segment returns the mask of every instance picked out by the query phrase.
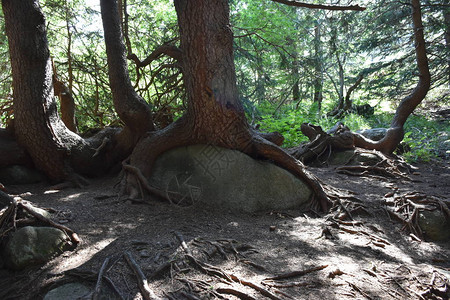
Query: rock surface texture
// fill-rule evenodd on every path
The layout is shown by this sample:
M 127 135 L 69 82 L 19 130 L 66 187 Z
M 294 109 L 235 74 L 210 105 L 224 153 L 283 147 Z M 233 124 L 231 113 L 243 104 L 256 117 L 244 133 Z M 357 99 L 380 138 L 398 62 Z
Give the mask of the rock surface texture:
M 58 229 L 51 227 L 37 227 L 27 226 L 22 228 L 21 228 L 14 233 L 6 245 L 3 255 L 5 265 L 10 268 L 18 270 L 37 264 L 45 263 L 53 257 L 61 253 L 69 240 L 65 233 Z
M 177 148 L 162 154 L 156 161 L 150 180 L 151 185 L 164 190 L 170 198 L 174 191 L 188 197 L 196 204 L 204 204 L 238 211 L 251 212 L 276 209 L 289 209 L 294 208 L 305 209 L 309 202 L 311 195 L 311 191 L 307 185 L 287 171 L 268 162 L 260 161 L 254 159 L 241 152 L 208 145 L 196 145 Z M 180 203 L 184 201 L 188 202 L 187 198 Z

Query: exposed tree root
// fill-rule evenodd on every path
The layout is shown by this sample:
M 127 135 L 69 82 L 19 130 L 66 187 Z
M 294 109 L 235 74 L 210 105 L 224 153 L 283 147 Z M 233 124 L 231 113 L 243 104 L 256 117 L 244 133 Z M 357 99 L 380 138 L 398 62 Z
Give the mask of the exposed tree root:
M 244 125 L 238 126 L 242 123 L 238 120 L 230 122 L 228 127 L 223 129 L 218 136 L 210 136 L 206 133 L 198 132 L 185 118 L 180 118 L 178 121 L 159 131 L 152 132 L 137 145 L 130 159 L 122 165 L 125 173 L 123 186 L 131 199 L 144 198 L 146 192 L 168 200 L 173 199 L 171 194 L 170 198 L 161 191 L 151 187 L 147 180 L 150 176 L 154 162 L 160 154 L 176 147 L 198 144 L 206 144 L 234 149 L 243 152 L 256 159 L 266 159 L 290 172 L 308 185 L 312 189 L 314 196 L 311 203 L 313 208 L 318 207 L 325 212 L 333 205 L 332 199 L 337 199 L 338 195 L 334 194 L 332 189 L 325 190 L 324 185 L 318 178 L 306 170 L 304 165 L 275 144 L 265 138 L 279 142 L 280 137 L 276 134 L 271 135 L 267 134 L 261 135 Z
M 15 231 L 21 225 L 25 226 L 26 225 L 44 224 L 61 230 L 69 237 L 72 244 L 71 247 L 75 248 L 81 241 L 77 234 L 69 228 L 55 222 L 35 211 L 27 201 L 17 197 L 13 198 L 2 192 L 0 192 L 0 198 L 4 199 L 9 201 L 9 206 L 1 212 L 0 219 L 0 240 L 8 236 L 10 232 Z
M 403 225 L 402 230 L 406 230 L 419 239 L 423 239 L 424 237 L 423 231 L 419 224 L 419 213 L 426 210 L 430 211 L 439 210 L 443 213 L 446 219 L 450 221 L 450 202 L 433 196 L 429 196 L 420 192 L 415 191 L 413 192 L 409 192 L 402 195 L 387 195 L 389 198 L 392 197 L 392 199 L 386 199 L 387 211 L 390 217 L 404 224 Z
M 142 295 L 145 300 L 159 300 L 160 298 L 156 296 L 154 292 L 149 288 L 146 277 L 139 266 L 134 259 L 130 252 L 126 252 L 125 251 L 124 256 L 128 264 L 133 270 L 138 280 L 138 285 Z

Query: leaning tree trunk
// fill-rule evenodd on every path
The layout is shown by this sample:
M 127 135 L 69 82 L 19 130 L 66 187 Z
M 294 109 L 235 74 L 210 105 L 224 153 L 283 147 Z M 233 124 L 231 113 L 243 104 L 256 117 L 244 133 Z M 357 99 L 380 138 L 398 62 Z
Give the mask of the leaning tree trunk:
M 129 153 L 141 137 L 148 131 L 154 131 L 154 127 L 150 108 L 147 104 L 136 92 L 133 87 L 129 76 L 126 58 L 126 48 L 123 39 L 121 21 L 117 1 L 105 0 L 100 0 L 101 10 L 104 31 L 108 65 L 109 80 L 113 98 L 114 107 L 120 118 L 125 124 L 125 128 L 118 137 L 118 144 L 124 147 L 123 153 Z
M 424 34 L 424 28 L 422 22 L 421 9 L 419 0 L 411 0 L 412 10 L 412 16 L 415 44 L 416 60 L 419 73 L 419 80 L 413 92 L 402 100 L 397 108 L 389 129 L 386 135 L 381 141 L 377 142 L 371 141 L 355 133 L 355 146 L 368 149 L 373 149 L 378 150 L 386 154 L 392 154 L 403 139 L 404 135 L 404 131 L 403 127 L 408 117 L 421 102 L 425 97 L 430 87 L 431 79 L 426 52 Z
M 47 42 L 45 19 L 37 0 L 2 0 L 2 6 L 5 19 L 13 77 L 14 118 L 15 138 L 28 152 L 36 168 L 42 171 L 53 181 L 59 181 L 68 180 L 77 182 L 79 178 L 74 172 L 86 175 L 99 175 L 108 170 L 121 156 L 129 155 L 138 135 L 142 135 L 148 126 L 136 123 L 142 120 L 141 115 L 142 107 L 120 103 L 117 107 L 128 111 L 120 111 L 119 116 L 124 118 L 127 124 L 136 124 L 126 131 L 122 130 L 108 129 L 89 139 L 85 140 L 67 128 L 58 116 L 56 104 L 54 100 L 54 87 L 52 81 L 52 66 Z M 125 135 L 126 139 L 114 139 Z M 128 152 L 120 151 L 125 148 Z
M 23 145 L 30 154 L 36 167 L 45 172 L 48 177 L 54 180 L 64 180 L 70 172 L 66 159 L 71 145 L 75 145 L 82 142 L 80 138 L 67 129 L 58 117 L 56 105 L 53 98 L 52 69 L 46 34 L 45 20 L 37 0 L 2 0 L 2 6 L 5 18 L 6 30 L 9 43 L 9 49 L 13 78 L 13 88 L 15 127 L 15 134 L 18 142 Z
M 394 150 L 398 147 L 404 136 L 404 131 L 403 127 L 408 117 L 421 102 L 425 97 L 429 89 L 431 80 L 426 53 L 422 21 L 420 4 L 419 0 L 412 0 L 412 16 L 415 41 L 415 48 L 417 65 L 419 73 L 419 81 L 413 92 L 402 100 L 397 108 L 389 129 L 383 139 L 376 141 L 370 140 L 359 134 L 350 132 L 348 128 L 339 123 L 336 126 L 338 132 L 334 132 L 334 136 L 324 132 L 319 126 L 315 126 L 308 124 L 303 124 L 301 128 L 302 132 L 312 141 L 309 144 L 288 150 L 290 154 L 305 162 L 313 160 L 325 150 L 339 150 L 357 147 L 373 150 L 377 150 L 389 156 L 393 154 Z M 362 72 L 357 81 L 352 87 L 356 87 L 363 78 Z M 353 91 L 349 88 L 348 95 Z
M 124 183 L 130 197 L 139 197 L 140 187 L 145 187 L 149 192 L 153 192 L 146 181 L 151 174 L 154 162 L 158 155 L 170 149 L 180 146 L 192 144 L 209 144 L 239 150 L 253 157 L 269 159 L 297 176 L 311 186 L 322 209 L 327 210 L 329 200 L 317 178 L 304 170 L 304 165 L 285 152 L 275 144 L 280 142 L 280 134 L 261 134 L 255 131 L 248 125 L 243 108 L 238 96 L 233 55 L 233 37 L 229 20 L 229 8 L 227 0 L 214 1 L 206 0 L 174 0 L 180 31 L 180 45 L 182 52 L 181 60 L 185 87 L 188 97 L 186 114 L 175 122 L 162 130 L 152 132 L 138 143 L 131 156 L 128 164 L 123 165 L 128 174 Z

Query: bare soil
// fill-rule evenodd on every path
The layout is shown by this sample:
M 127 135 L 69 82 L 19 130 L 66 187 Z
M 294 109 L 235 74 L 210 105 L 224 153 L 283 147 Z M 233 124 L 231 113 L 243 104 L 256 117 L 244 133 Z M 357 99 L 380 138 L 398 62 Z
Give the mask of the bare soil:
M 92 180 L 90 185 L 82 189 L 51 190 L 44 184 L 7 187 L 11 193 L 20 194 L 30 192 L 22 197 L 41 208 L 52 208 L 56 210 L 55 219 L 77 232 L 82 242 L 73 252 L 66 252 L 45 265 L 18 272 L 0 270 L 0 299 L 40 299 L 51 289 L 68 282 L 81 282 L 94 289 L 99 271 L 106 258 L 111 258 L 104 275 L 114 284 L 102 281 L 102 287 L 110 289 L 110 300 L 119 297 L 111 291 L 114 285 L 124 299 L 142 299 L 134 273 L 123 258 L 124 251 L 130 252 L 148 279 L 149 286 L 158 297 L 165 299 L 400 299 L 448 299 L 449 292 L 443 292 L 450 282 L 450 242 L 437 242 L 419 241 L 402 228 L 402 224 L 390 219 L 386 211 L 385 195 L 391 192 L 399 194 L 415 191 L 449 200 L 450 196 L 450 165 L 447 161 L 419 165 L 418 172 L 408 177 L 412 180 L 353 177 L 336 173 L 334 168 L 311 168 L 324 182 L 353 191 L 370 214 L 360 214 L 351 222 L 336 224 L 326 216 L 320 216 L 312 212 L 284 211 L 259 212 L 251 215 L 208 207 L 181 207 L 156 200 L 148 204 L 137 204 L 118 198 L 114 187 L 117 177 Z M 188 247 L 184 250 L 178 236 L 182 236 Z M 285 273 L 285 279 L 266 279 Z

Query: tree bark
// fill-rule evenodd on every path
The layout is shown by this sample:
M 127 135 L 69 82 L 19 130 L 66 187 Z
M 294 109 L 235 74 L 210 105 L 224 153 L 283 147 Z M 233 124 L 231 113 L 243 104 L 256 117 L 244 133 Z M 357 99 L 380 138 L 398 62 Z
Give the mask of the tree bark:
M 418 0 L 411 0 L 412 10 L 412 19 L 415 43 L 415 49 L 417 66 L 419 73 L 419 80 L 413 92 L 401 101 L 397 108 L 389 129 L 385 137 L 378 142 L 371 141 L 358 134 L 355 134 L 355 146 L 370 149 L 375 149 L 389 155 L 393 153 L 404 137 L 404 131 L 403 127 L 408 117 L 421 102 L 425 97 L 430 87 L 431 79 L 426 51 L 420 1 Z
M 72 95 L 70 88 L 65 85 L 57 76 L 55 67 L 53 65 L 53 77 L 52 75 L 53 80 L 54 94 L 58 97 L 60 102 L 61 118 L 62 121 L 68 129 L 75 133 L 78 133 L 75 114 L 75 101 Z
M 70 147 L 82 143 L 81 138 L 69 131 L 58 117 L 56 105 L 53 99 L 52 70 L 45 27 L 45 20 L 37 0 L 25 0 L 21 1 L 9 0 L 2 0 L 2 6 L 5 18 L 6 32 L 8 37 L 12 71 L 13 75 L 13 90 L 15 121 L 15 133 L 18 142 L 26 148 L 37 168 L 44 171 L 49 178 L 58 181 L 66 178 L 70 172 L 66 159 Z
M 321 33 L 320 22 L 316 21 L 315 29 L 314 44 L 314 79 L 313 83 L 314 87 L 314 97 L 312 101 L 318 103 L 318 108 L 320 112 L 321 107 L 323 96 L 323 71 L 322 60 L 321 37 Z
M 447 48 L 447 59 L 449 62 L 447 66 L 448 86 L 450 89 L 450 57 L 449 59 L 450 54 L 448 54 L 450 51 L 450 7 L 449 9 L 448 7 L 443 9 L 444 18 L 445 26 L 445 44 Z
M 113 101 L 115 109 L 121 120 L 125 123 L 125 127 L 121 134 L 118 138 L 126 140 L 130 151 L 140 138 L 148 131 L 152 131 L 155 129 L 150 108 L 147 104 L 135 91 L 131 83 L 127 67 L 126 54 L 127 52 L 124 44 L 117 1 L 105 0 L 100 1 L 104 32 L 107 56 L 110 85 L 113 97 Z
M 233 37 L 229 21 L 229 8 L 227 0 L 214 1 L 206 0 L 174 0 L 180 31 L 180 46 L 182 53 L 182 68 L 185 88 L 188 96 L 187 109 L 185 115 L 164 129 L 149 133 L 136 146 L 125 169 L 129 171 L 125 179 L 125 186 L 130 197 L 139 197 L 140 187 L 148 186 L 143 180 L 151 175 L 152 167 L 158 155 L 175 147 L 193 144 L 209 144 L 238 150 L 256 158 L 268 159 L 297 176 L 311 187 L 316 197 L 314 198 L 323 210 L 327 210 L 330 201 L 319 180 L 313 175 L 304 170 L 304 165 L 275 144 L 280 142 L 280 134 L 259 134 L 250 127 L 246 120 L 243 107 L 238 96 L 233 55 Z M 146 189 L 151 192 L 150 188 Z
M 67 128 L 59 117 L 54 99 L 54 86 L 52 80 L 52 67 L 47 40 L 45 19 L 39 4 L 38 0 L 2 0 L 2 5 L 9 44 L 9 48 L 13 78 L 14 124 L 15 139 L 29 154 L 36 168 L 43 171 L 51 181 L 78 180 L 74 172 L 86 175 L 100 175 L 120 158 L 119 153 L 123 156 L 124 152 L 118 151 L 116 146 L 117 140 L 113 138 L 118 136 L 118 130 L 110 129 L 100 132 L 98 136 L 85 140 Z M 129 118 L 140 114 L 132 111 L 124 114 Z M 132 151 L 129 147 L 127 155 Z

